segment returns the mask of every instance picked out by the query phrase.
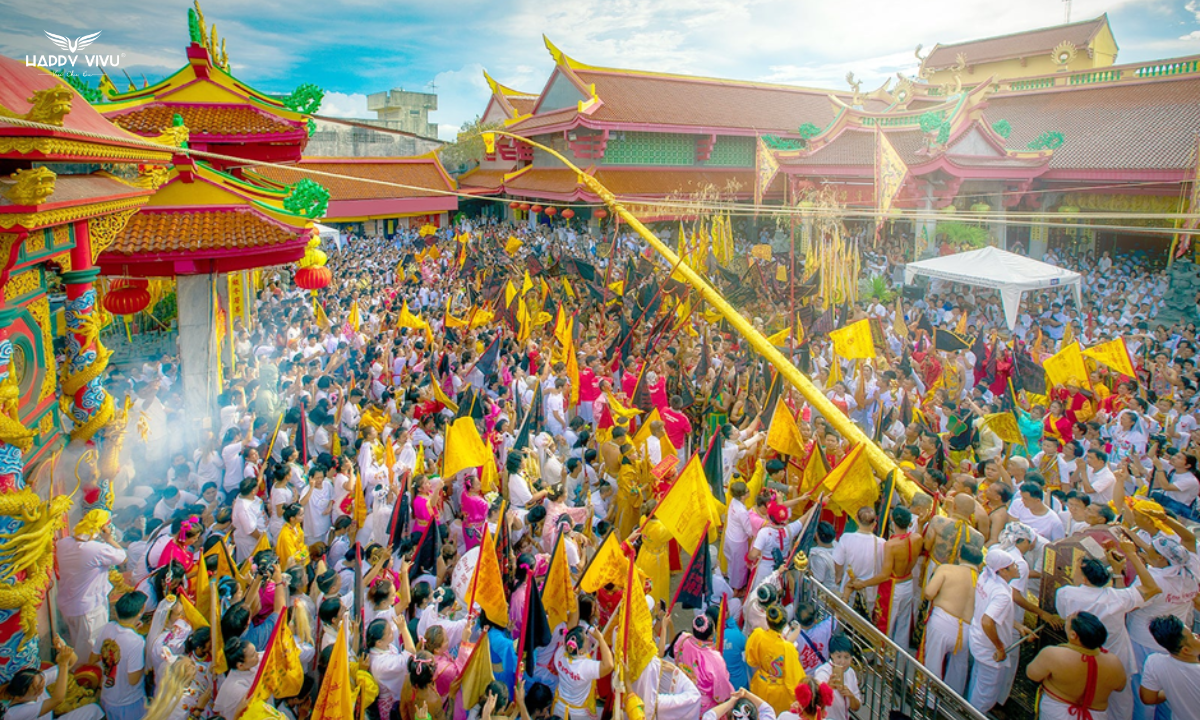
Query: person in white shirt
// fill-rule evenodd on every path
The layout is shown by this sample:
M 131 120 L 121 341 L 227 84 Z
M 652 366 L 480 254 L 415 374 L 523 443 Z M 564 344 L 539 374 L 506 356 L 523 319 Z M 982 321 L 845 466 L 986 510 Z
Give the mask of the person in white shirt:
M 967 690 L 968 703 L 985 714 L 995 706 L 1003 687 L 1007 664 L 1016 662 L 1016 658 L 1009 658 L 1006 649 L 1012 642 L 1016 631 L 1013 624 L 1014 604 L 1009 582 L 1017 578 L 1020 573 L 1015 560 L 1009 552 L 988 552 L 985 561 L 986 568 L 977 582 L 973 618 L 968 634 L 968 647 L 974 662 Z
M 808 553 L 809 571 L 812 577 L 828 589 L 836 588 L 837 584 L 835 562 L 833 556 L 836 533 L 832 524 L 825 522 L 820 522 L 817 527 L 816 543 Z
M 113 590 L 108 574 L 118 565 L 126 561 L 127 555 L 113 536 L 109 513 L 104 510 L 92 510 L 76 525 L 72 536 L 57 541 L 58 579 L 58 609 L 64 616 L 72 644 L 78 656 L 82 658 L 90 657 L 102 629 L 109 618 L 108 595 Z
M 108 720 L 141 720 L 145 715 L 146 697 L 143 681 L 145 661 L 145 640 L 137 631 L 141 624 L 141 617 L 148 598 L 144 593 L 134 591 L 122 595 L 115 604 L 116 620 L 105 625 L 97 637 L 95 645 L 89 659 L 89 664 L 99 665 L 110 679 L 101 690 L 100 703 Z
M 750 511 L 744 504 L 749 490 L 745 482 L 739 480 L 732 483 L 730 491 L 732 496 L 727 517 L 727 526 L 724 539 L 724 552 L 728 569 L 729 584 L 737 591 L 746 585 L 748 572 L 746 558 L 753 535 L 753 529 L 749 515 Z
M 863 507 L 856 513 L 858 527 L 855 533 L 845 533 L 834 546 L 833 557 L 839 592 L 843 591 L 851 578 L 864 579 L 872 578 L 880 572 L 884 557 L 884 540 L 875 534 L 876 515 L 873 507 Z M 873 609 L 878 589 L 873 586 L 860 590 L 868 612 Z
M 246 478 L 241 481 L 239 496 L 233 503 L 232 513 L 233 535 L 238 561 L 242 562 L 249 558 L 261 535 L 267 531 L 267 519 L 262 500 L 255 496 L 258 485 L 256 478 Z
M 1105 505 L 1112 501 L 1113 487 L 1116 482 L 1115 475 L 1108 466 L 1108 454 L 1102 450 L 1093 447 L 1086 455 L 1086 459 L 1082 458 L 1076 461 L 1075 480 L 1078 487 L 1088 494 L 1093 503 Z
M 232 638 L 226 641 L 224 652 L 230 670 L 221 685 L 214 703 L 214 709 L 219 716 L 226 718 L 237 718 L 242 705 L 249 699 L 250 691 L 256 677 L 261 656 L 253 644 L 239 638 Z
M 849 720 L 852 713 L 857 711 L 861 706 L 862 699 L 856 673 L 852 666 L 852 644 L 845 635 L 838 634 L 832 637 L 829 644 L 830 660 L 816 668 L 811 675 L 816 682 L 827 684 L 833 691 L 832 703 L 826 708 L 826 720 Z
M 1053 542 L 1065 537 L 1065 531 L 1062 520 L 1057 513 L 1053 512 L 1044 502 L 1044 492 L 1041 486 L 1034 482 L 1026 482 L 1019 487 L 1021 502 L 1010 505 L 1010 516 L 1030 527 L 1047 541 Z
M 589 698 L 594 694 L 595 682 L 613 670 L 613 656 L 599 629 L 591 628 L 590 632 L 577 625 L 566 633 L 563 643 L 556 652 L 553 661 L 553 668 L 559 680 L 554 713 L 565 720 L 586 720 L 594 716 L 587 706 Z M 586 654 L 589 640 L 599 649 L 600 659 L 595 661 Z
M 1157 705 L 1165 703 L 1173 718 L 1180 720 L 1197 720 L 1200 716 L 1200 639 L 1175 615 L 1164 615 L 1151 621 L 1149 630 L 1156 642 L 1167 654 L 1157 653 L 1146 659 L 1139 694 L 1142 704 Z
M 1080 611 L 1086 611 L 1098 617 L 1108 630 L 1108 637 L 1103 647 L 1119 659 L 1131 679 L 1140 674 L 1132 643 L 1126 627 L 1126 618 L 1132 612 L 1143 606 L 1161 591 L 1139 556 L 1135 544 L 1126 537 L 1119 542 L 1123 557 L 1110 549 L 1108 556 L 1112 569 L 1104 562 L 1088 556 L 1079 561 L 1079 568 L 1070 576 L 1083 578 L 1084 585 L 1061 587 L 1056 594 L 1056 610 L 1060 617 L 1066 618 Z M 1133 682 L 1122 691 L 1109 696 L 1109 715 L 1114 718 L 1128 718 L 1133 712 Z M 1125 562 L 1131 562 L 1140 582 L 1133 587 L 1117 589 L 1110 586 L 1113 575 L 1123 572 Z

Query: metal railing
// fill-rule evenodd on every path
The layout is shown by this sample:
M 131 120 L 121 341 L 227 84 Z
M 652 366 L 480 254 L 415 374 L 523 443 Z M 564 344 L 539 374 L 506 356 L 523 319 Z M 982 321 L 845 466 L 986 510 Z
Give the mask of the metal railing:
M 854 646 L 855 666 L 863 705 L 854 715 L 860 720 L 889 720 L 897 711 L 911 720 L 989 720 L 988 716 L 969 705 L 965 699 L 931 673 L 908 652 L 901 648 L 843 601 L 839 596 L 807 575 L 801 585 L 801 597 L 817 606 L 821 612 L 834 617 L 840 629 Z

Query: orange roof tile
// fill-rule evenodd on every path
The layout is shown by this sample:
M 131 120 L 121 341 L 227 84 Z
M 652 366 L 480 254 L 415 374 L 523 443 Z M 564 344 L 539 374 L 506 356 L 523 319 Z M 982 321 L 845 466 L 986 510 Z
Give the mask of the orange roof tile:
M 224 251 L 267 247 L 305 240 L 298 231 L 286 229 L 272 222 L 250 209 L 238 210 L 164 211 L 156 212 L 140 211 L 132 217 L 106 253 L 124 255 L 190 252 L 202 253 L 207 250 Z
M 710 185 L 723 192 L 729 191 L 731 182 L 736 186 L 735 192 L 742 194 L 751 192 L 754 172 L 746 170 L 735 170 L 725 171 L 696 169 L 640 170 L 610 170 L 600 169 L 594 174 L 598 181 L 615 194 L 626 196 L 665 196 L 677 193 L 684 194 L 698 192 Z M 535 193 L 573 193 L 577 186 L 577 176 L 573 171 L 558 169 L 544 169 L 534 168 L 505 183 L 506 190 L 519 194 L 523 191 Z
M 180 115 L 193 138 L 200 135 L 229 136 L 271 135 L 289 133 L 307 133 L 302 125 L 286 121 L 246 105 L 224 104 L 185 104 L 157 103 L 140 107 L 132 111 L 108 116 L 112 122 L 129 131 L 142 135 L 155 136 L 172 125 L 175 113 Z
M 502 186 L 504 177 L 510 171 L 500 170 L 483 170 L 477 168 L 459 177 L 458 181 L 461 188 L 474 188 L 495 189 Z
M 517 113 L 523 115 L 531 113 L 537 101 L 537 96 L 513 97 L 509 96 L 507 99 Z
M 1048 55 L 1063 41 L 1070 41 L 1080 50 L 1084 49 L 1101 29 L 1108 24 L 1107 15 L 1093 19 L 999 36 L 944 45 L 937 44 L 926 58 L 926 67 L 933 70 L 954 66 L 958 53 L 964 54 L 968 65 L 1044 54 Z
M 328 189 L 331 201 L 444 196 L 445 192 L 455 189 L 434 157 L 351 160 L 336 158 L 315 158 L 302 160 L 296 167 L 260 166 L 253 169 L 256 173 L 276 182 L 291 184 L 303 177 L 309 177 Z M 351 178 L 360 178 L 401 184 L 430 190 L 404 188 L 356 181 Z M 309 175 L 302 172 L 303 167 L 349 177 L 336 178 L 319 175 Z

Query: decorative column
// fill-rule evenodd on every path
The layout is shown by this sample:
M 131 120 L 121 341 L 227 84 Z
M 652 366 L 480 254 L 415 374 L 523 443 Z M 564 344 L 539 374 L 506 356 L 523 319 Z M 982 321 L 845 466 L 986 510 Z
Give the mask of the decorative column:
M 9 329 L 20 313 L 20 308 L 4 307 L 0 309 L 0 683 L 7 683 L 18 669 L 38 664 L 38 612 L 50 583 L 54 561 L 53 546 L 55 532 L 66 524 L 64 517 L 71 500 L 61 496 L 48 504 L 42 502 L 34 489 L 26 487 L 24 475 L 24 454 L 31 446 L 36 432 L 21 425 L 18 413 L 18 383 L 9 368 L 15 347 L 9 337 Z
M 198 427 L 212 429 L 211 422 L 217 410 L 218 378 L 220 360 L 216 341 L 214 275 L 204 274 L 177 277 L 177 302 L 178 310 L 180 371 L 186 409 L 189 416 L 195 419 Z

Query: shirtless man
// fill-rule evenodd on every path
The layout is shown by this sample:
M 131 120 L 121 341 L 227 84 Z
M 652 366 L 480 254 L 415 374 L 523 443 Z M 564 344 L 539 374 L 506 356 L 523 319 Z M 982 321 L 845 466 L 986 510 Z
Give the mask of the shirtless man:
M 876 575 L 867 579 L 850 581 L 849 586 L 855 590 L 873 586 L 880 586 L 875 615 L 875 625 L 902 648 L 907 649 L 910 637 L 914 605 L 913 574 L 923 548 L 923 539 L 920 534 L 911 532 L 912 514 L 908 509 L 898 506 L 891 510 L 892 536 L 885 542 L 882 567 Z
M 984 506 L 988 513 L 988 527 L 986 545 L 990 546 L 999 542 L 1000 534 L 1009 521 L 1008 507 L 1013 497 L 1013 491 L 1006 485 L 998 481 L 989 485 L 984 494 Z
M 981 554 L 972 546 L 965 546 L 960 549 L 957 563 L 943 564 L 934 571 L 924 590 L 924 598 L 931 600 L 932 608 L 926 627 L 923 661 L 927 668 L 961 695 L 965 692 L 968 674 L 968 651 L 966 643 L 966 633 L 974 613 L 975 584 L 978 576 L 978 566 L 982 559 Z
M 973 522 L 976 529 L 986 536 L 989 532 L 989 516 L 987 508 L 977 500 L 979 483 L 973 476 L 966 474 L 957 474 L 951 491 L 948 495 L 948 501 L 962 494 L 968 495 L 971 499 L 974 507 L 973 514 Z
M 984 535 L 974 527 L 972 516 L 975 510 L 976 502 L 975 498 L 965 494 L 958 494 L 952 500 L 949 517 L 933 516 L 930 521 L 924 534 L 924 546 L 935 566 L 943 564 L 956 562 L 962 548 L 968 546 L 974 548 L 980 556 L 985 543 Z
M 1041 684 L 1041 695 L 1039 703 L 1039 720 L 1073 720 L 1090 717 L 1094 720 L 1106 720 L 1110 694 L 1121 691 L 1126 687 L 1127 677 L 1121 660 L 1114 654 L 1101 651 L 1108 635 L 1105 625 L 1093 614 L 1082 611 L 1070 617 L 1067 627 L 1068 644 L 1043 648 L 1025 670 L 1029 679 Z
M 603 472 L 612 480 L 614 484 L 619 474 L 622 456 L 619 445 L 626 441 L 624 439 L 628 431 L 623 427 L 613 427 L 611 439 L 602 443 L 600 447 L 600 453 L 603 464 Z

